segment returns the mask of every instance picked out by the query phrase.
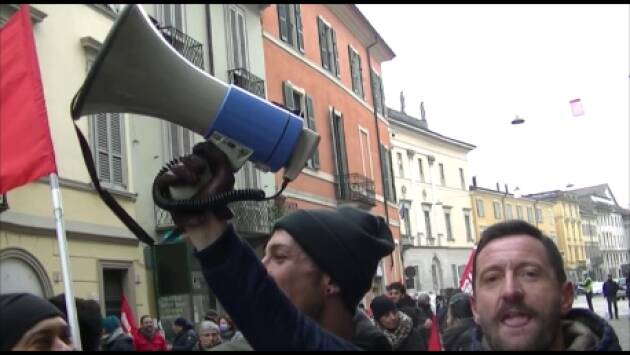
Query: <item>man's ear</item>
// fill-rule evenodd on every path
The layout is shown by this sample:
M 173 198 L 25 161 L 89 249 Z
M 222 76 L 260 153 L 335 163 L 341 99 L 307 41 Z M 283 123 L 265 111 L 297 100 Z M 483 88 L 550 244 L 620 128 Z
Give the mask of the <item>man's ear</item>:
M 474 294 L 471 294 L 470 296 L 471 310 L 473 314 L 473 318 L 475 323 L 479 325 L 479 314 L 477 311 L 476 304 L 476 300 Z
M 574 297 L 574 291 L 573 284 L 569 281 L 565 281 L 561 288 L 561 315 L 564 316 L 571 310 Z
M 325 288 L 325 292 L 326 296 L 331 296 L 336 295 L 340 293 L 340 289 L 339 287 L 332 279 L 329 275 L 324 275 L 323 282 L 324 280 Z

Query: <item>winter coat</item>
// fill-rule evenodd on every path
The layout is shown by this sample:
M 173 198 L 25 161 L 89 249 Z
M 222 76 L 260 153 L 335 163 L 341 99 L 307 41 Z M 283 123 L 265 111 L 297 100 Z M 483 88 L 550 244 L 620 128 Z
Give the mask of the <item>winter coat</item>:
M 422 314 L 418 307 L 417 307 L 416 303 L 412 298 L 407 295 L 403 295 L 403 296 L 400 300 L 396 305 L 398 310 L 403 312 L 409 316 L 412 319 L 414 328 L 422 324 L 423 320 Z
M 172 351 L 192 351 L 194 347 L 198 340 L 197 335 L 193 329 L 186 329 L 188 330 L 183 330 L 175 336 L 172 347 Z
M 383 332 L 375 326 L 369 318 L 361 311 L 357 310 L 353 319 L 353 332 L 352 343 L 364 350 L 371 351 L 392 351 L 392 346 L 391 344 Z
M 406 339 L 396 351 L 427 351 L 427 344 L 425 341 L 425 333 L 424 328 L 420 327 L 414 327 L 407 337 Z
M 466 318 L 460 320 L 457 324 L 446 328 L 442 336 L 442 342 L 445 351 L 466 351 L 470 348 L 472 341 L 472 331 L 475 325 L 473 318 Z
M 320 325 L 296 308 L 270 276 L 250 246 L 235 233 L 233 225 L 229 225 L 224 233 L 216 242 L 204 249 L 194 253 L 201 265 L 205 280 L 224 308 L 255 350 L 282 350 L 286 351 L 331 350 L 359 350 L 355 345 L 323 329 Z
M 616 297 L 619 286 L 615 281 L 611 280 L 607 280 L 603 285 L 603 289 L 602 289 L 604 297 L 608 298 L 612 298 Z
M 588 309 L 574 308 L 566 316 L 562 318 L 561 329 L 565 344 L 565 350 L 588 351 L 621 351 L 621 349 L 618 338 L 614 330 L 606 320 Z M 485 340 L 483 340 L 483 335 L 479 326 L 474 327 L 472 337 L 471 351 L 490 350 Z
M 162 336 L 157 330 L 154 331 L 152 336 L 149 340 L 140 330 L 134 335 L 133 340 L 136 351 L 167 351 L 167 345 L 166 341 Z
M 136 351 L 133 343 L 133 339 L 129 336 L 123 333 L 121 328 L 117 328 L 102 344 L 102 351 Z
M 229 341 L 226 341 L 210 349 L 210 351 L 252 351 L 254 350 L 239 330 Z

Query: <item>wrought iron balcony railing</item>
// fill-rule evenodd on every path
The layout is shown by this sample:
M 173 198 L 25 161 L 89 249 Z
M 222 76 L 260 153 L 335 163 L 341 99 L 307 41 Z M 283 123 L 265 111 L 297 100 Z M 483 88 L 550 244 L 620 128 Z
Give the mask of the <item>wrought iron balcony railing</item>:
M 374 181 L 360 174 L 353 173 L 351 174 L 338 176 L 338 198 L 340 201 L 351 202 L 355 202 L 364 205 L 364 207 L 371 207 L 375 206 L 375 192 Z
M 244 68 L 237 68 L 228 71 L 228 75 L 230 83 L 240 87 L 262 98 L 265 98 L 265 91 L 264 80 L 258 77 L 250 72 Z
M 195 40 L 178 29 L 171 26 L 161 26 L 156 24 L 157 28 L 169 44 L 174 47 L 177 51 L 189 61 L 201 69 L 204 70 L 203 44 Z

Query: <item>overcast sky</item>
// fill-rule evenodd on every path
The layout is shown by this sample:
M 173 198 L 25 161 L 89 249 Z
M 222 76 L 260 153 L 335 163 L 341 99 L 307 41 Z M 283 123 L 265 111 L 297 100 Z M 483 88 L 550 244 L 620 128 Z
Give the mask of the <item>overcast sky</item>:
M 629 207 L 630 178 L 630 5 L 406 5 L 357 5 L 396 54 L 396 58 L 382 66 L 387 106 L 400 110 L 400 90 L 404 91 L 407 114 L 420 117 L 419 103 L 423 100 L 430 129 L 477 146 L 468 156 L 471 175 L 476 175 L 479 185 L 490 188 L 507 183 L 511 191 L 518 185 L 523 194 L 564 188 L 568 183 L 580 188 L 608 182 L 620 206 Z M 573 117 L 569 101 L 581 98 L 585 115 Z M 525 119 L 523 125 L 511 125 L 510 121 L 517 115 Z

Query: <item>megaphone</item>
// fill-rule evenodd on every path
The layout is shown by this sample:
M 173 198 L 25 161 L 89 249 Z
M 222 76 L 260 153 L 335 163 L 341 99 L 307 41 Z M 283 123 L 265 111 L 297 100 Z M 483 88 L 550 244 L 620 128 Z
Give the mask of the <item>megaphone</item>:
M 181 55 L 165 40 L 141 6 L 130 4 L 121 12 L 107 36 L 82 86 L 74 97 L 71 109 L 72 118 L 76 120 L 85 115 L 100 113 L 131 113 L 155 117 L 177 124 L 201 135 L 212 142 L 227 155 L 235 172 L 248 160 L 264 170 L 274 172 L 282 168 L 285 181 L 290 181 L 296 178 L 314 152 L 320 139 L 318 134 L 304 126 L 302 118 L 236 86 L 226 84 L 198 68 Z

